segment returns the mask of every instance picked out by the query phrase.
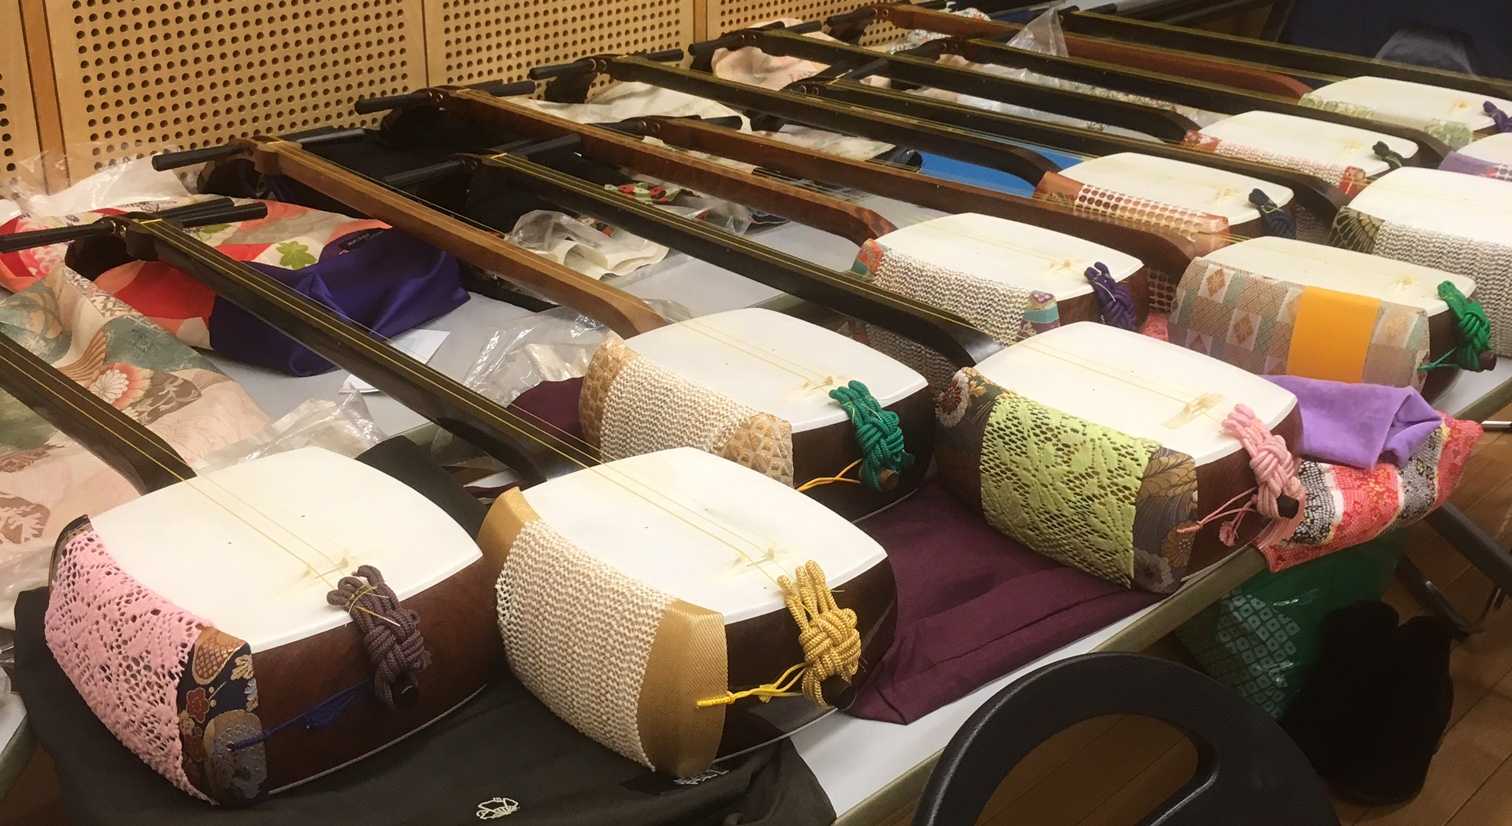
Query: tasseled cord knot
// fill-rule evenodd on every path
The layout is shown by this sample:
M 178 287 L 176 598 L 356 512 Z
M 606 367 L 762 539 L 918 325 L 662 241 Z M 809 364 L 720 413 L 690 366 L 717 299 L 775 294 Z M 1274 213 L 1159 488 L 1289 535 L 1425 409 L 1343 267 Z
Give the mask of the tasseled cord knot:
M 1085 270 L 1085 277 L 1092 286 L 1099 310 L 1100 320 L 1105 324 L 1127 330 L 1134 330 L 1136 325 L 1135 312 L 1132 294 L 1127 285 L 1117 282 L 1112 278 L 1109 268 L 1099 260 Z
M 1388 164 L 1389 170 L 1394 170 L 1403 167 L 1406 163 L 1406 159 L 1401 155 L 1393 150 L 1383 141 L 1378 141 L 1373 145 L 1373 150 L 1376 155 Z
M 1295 223 L 1291 215 L 1279 206 L 1265 193 L 1261 189 L 1257 188 L 1250 193 L 1248 200 L 1260 213 L 1266 234 L 1278 237 L 1295 239 L 1296 235 Z
M 804 696 L 821 708 L 829 705 L 822 692 L 823 682 L 835 676 L 849 683 L 859 671 L 862 647 L 855 611 L 839 608 L 829 587 L 824 573 L 817 563 L 811 560 L 798 569 L 795 579 L 779 577 L 778 584 L 783 589 L 785 603 L 799 630 L 798 638 L 804 654 L 804 662 L 792 666 L 771 683 L 738 692 L 727 692 L 721 697 L 699 700 L 696 705 L 701 708 L 732 704 L 741 699 L 753 697 L 765 703 L 776 697 Z
M 1502 133 L 1512 131 L 1512 118 L 1492 101 L 1488 100 L 1483 103 L 1483 111 L 1492 118 L 1494 124 L 1497 132 Z
M 828 395 L 841 406 L 853 424 L 856 440 L 861 452 L 859 475 L 862 483 L 871 489 L 879 491 L 893 487 L 899 474 L 914 464 L 915 457 L 906 450 L 898 414 L 883 408 L 864 383 L 852 380 L 848 384 L 833 388 Z
M 1248 512 L 1257 512 L 1269 521 L 1253 541 L 1258 548 L 1266 549 L 1291 537 L 1303 520 L 1306 491 L 1297 474 L 1298 462 L 1288 450 L 1284 439 L 1270 432 L 1247 405 L 1238 404 L 1222 424 L 1224 432 L 1238 439 L 1250 457 L 1249 463 L 1258 483 L 1256 487 L 1237 496 L 1197 523 L 1183 530 L 1194 532 L 1217 519 L 1230 518 L 1220 528 L 1219 539 L 1231 548 L 1239 543 L 1238 530 Z M 1245 496 L 1251 500 L 1238 507 L 1231 507 Z
M 360 632 L 374 670 L 372 691 L 385 706 L 395 709 L 397 700 L 413 701 L 416 695 L 417 674 L 430 665 L 431 656 L 419 630 L 417 613 L 400 606 L 398 598 L 374 566 L 359 566 L 353 576 L 343 577 L 327 596 L 328 603 L 347 611 Z
M 1458 367 L 1471 371 L 1479 371 L 1495 366 L 1486 364 L 1491 344 L 1491 325 L 1483 307 L 1463 294 L 1451 281 L 1445 280 L 1437 288 L 1438 295 L 1447 305 L 1456 322 L 1457 334 L 1457 345 L 1438 358 L 1424 365 L 1421 370 L 1425 371 L 1443 367 Z

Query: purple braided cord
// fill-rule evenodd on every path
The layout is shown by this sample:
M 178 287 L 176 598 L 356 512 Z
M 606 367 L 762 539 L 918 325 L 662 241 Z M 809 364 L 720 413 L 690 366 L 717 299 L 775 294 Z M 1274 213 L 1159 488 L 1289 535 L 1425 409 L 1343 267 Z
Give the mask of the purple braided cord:
M 1497 131 L 1503 133 L 1512 131 L 1512 116 L 1510 116 L 1491 101 L 1488 100 L 1483 103 L 1483 109 L 1486 114 L 1491 117 Z
M 1136 325 L 1134 304 L 1132 294 L 1127 285 L 1114 281 L 1108 268 L 1103 262 L 1099 261 L 1085 271 L 1085 276 L 1092 285 L 1099 309 L 1100 320 L 1105 324 L 1127 330 L 1134 330 Z
M 401 607 L 398 598 L 374 566 L 359 566 L 354 576 L 343 577 L 327 596 L 329 603 L 347 610 L 362 636 L 364 646 L 374 667 L 373 688 L 375 695 L 389 708 L 395 708 L 394 690 L 404 679 L 414 685 L 418 673 L 428 667 L 432 658 L 418 627 L 418 616 L 415 612 Z

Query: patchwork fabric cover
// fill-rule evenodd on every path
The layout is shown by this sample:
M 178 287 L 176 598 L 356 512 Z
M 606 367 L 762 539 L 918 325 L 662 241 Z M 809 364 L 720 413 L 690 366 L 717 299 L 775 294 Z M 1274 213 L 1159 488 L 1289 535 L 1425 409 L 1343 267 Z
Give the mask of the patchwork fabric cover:
M 603 460 L 610 461 L 673 447 L 695 447 L 752 468 L 788 486 L 795 485 L 791 423 L 772 415 L 746 407 L 723 395 L 692 382 L 652 362 L 611 334 L 594 354 L 584 377 L 578 406 L 585 440 L 598 447 Z
M 971 506 L 980 510 L 992 526 L 1048 557 L 1116 583 L 1164 593 L 1176 590 L 1189 562 L 1193 533 L 1179 529 L 1192 522 L 1197 499 L 1196 467 L 1191 457 L 1097 424 L 1065 414 L 993 384 L 972 368 L 960 370 L 937 402 L 937 416 L 941 431 L 935 451 L 941 476 L 947 487 Z
M 1490 161 L 1472 156 L 1459 152 L 1451 152 L 1445 158 L 1438 169 L 1493 178 L 1512 181 L 1512 165 Z
M 1314 378 L 1421 388 L 1426 374 L 1420 370 L 1429 353 L 1429 329 L 1426 313 L 1419 308 L 1273 279 L 1201 258 L 1193 260 L 1177 289 L 1176 305 L 1168 321 L 1168 340 L 1256 373 L 1296 375 Z
M 1363 169 L 1350 165 L 1322 163 L 1305 158 L 1272 152 L 1262 148 L 1223 140 L 1195 131 L 1189 131 L 1182 142 L 1193 148 L 1218 154 L 1290 169 L 1310 175 L 1338 188 L 1345 194 L 1351 196 L 1363 189 L 1370 181 Z
M 132 753 L 183 791 L 200 799 L 222 803 L 247 803 L 261 794 L 267 767 L 262 742 L 243 745 L 264 732 L 257 715 L 258 698 L 250 648 L 243 641 L 221 632 L 147 588 L 116 563 L 86 518 L 77 521 L 59 537 L 51 599 L 45 618 L 46 640 L 58 663 L 95 715 Z
M 1025 290 L 1003 282 L 986 279 L 944 267 L 886 247 L 874 239 L 864 242 L 852 267 L 853 273 L 883 289 L 958 315 L 1004 344 L 1009 344 L 1059 325 L 1055 296 L 1045 292 Z M 866 338 L 873 346 L 921 373 L 936 391 L 944 387 L 957 368 L 946 358 L 926 347 L 875 325 L 866 325 Z
M 1303 521 L 1290 539 L 1264 551 L 1271 570 L 1278 571 L 1307 562 L 1325 554 L 1365 542 L 1389 530 L 1416 522 L 1444 503 L 1458 485 L 1471 452 L 1483 432 L 1480 424 L 1443 415 L 1443 425 L 1424 442 L 1401 469 L 1387 461 L 1365 470 L 1310 460 L 1302 460 L 1298 475 L 1307 491 Z
M 1432 118 L 1411 117 L 1404 114 L 1382 111 L 1365 105 L 1321 98 L 1313 94 L 1305 94 L 1298 101 L 1301 105 L 1367 119 L 1417 128 L 1444 142 L 1452 149 L 1457 149 L 1466 145 L 1474 139 L 1474 133 L 1466 123 Z
M 1512 242 L 1492 242 L 1424 229 L 1384 220 L 1345 206 L 1340 211 L 1332 229 L 1331 244 L 1340 247 L 1440 269 L 1469 277 L 1475 281 L 1475 300 L 1484 308 L 1491 323 L 1492 350 L 1500 356 L 1512 356 L 1512 272 L 1507 262 L 1512 261 Z

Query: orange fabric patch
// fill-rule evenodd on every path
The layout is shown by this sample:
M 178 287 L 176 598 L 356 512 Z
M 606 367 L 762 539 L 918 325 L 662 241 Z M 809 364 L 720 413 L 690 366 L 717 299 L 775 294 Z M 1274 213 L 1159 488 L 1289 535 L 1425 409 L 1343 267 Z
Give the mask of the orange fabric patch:
M 1291 375 L 1328 380 L 1359 382 L 1362 378 L 1370 345 L 1381 307 L 1380 300 L 1359 295 L 1309 287 L 1297 297 L 1295 325 L 1291 338 L 1286 372 Z

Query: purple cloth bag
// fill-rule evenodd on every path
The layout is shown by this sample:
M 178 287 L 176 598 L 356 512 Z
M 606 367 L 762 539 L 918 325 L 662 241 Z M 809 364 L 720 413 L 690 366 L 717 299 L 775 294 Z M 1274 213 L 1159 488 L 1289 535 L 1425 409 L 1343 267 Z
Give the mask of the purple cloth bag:
M 397 230 L 376 230 L 351 234 L 325 246 L 318 261 L 297 271 L 254 262 L 250 265 L 291 288 L 388 339 L 457 308 L 468 300 L 456 258 Z M 314 375 L 335 369 L 331 363 L 227 299 L 217 298 L 208 321 L 211 348 L 227 357 L 296 376 Z
M 1292 446 L 1295 452 L 1306 458 L 1368 470 L 1383 461 L 1402 467 L 1443 421 L 1440 416 L 1415 389 L 1287 376 L 1266 376 L 1268 380 L 1292 392 L 1297 398 L 1302 420 L 1301 445 Z
M 910 498 L 858 524 L 887 551 L 897 582 L 897 622 L 894 642 L 847 711 L 855 716 L 906 724 L 1028 663 L 1159 600 L 1158 594 L 1130 590 L 1040 556 L 1001 534 L 943 489 L 937 480 L 929 480 Z M 577 436 L 581 431 L 576 408 L 581 379 L 543 383 L 516 398 L 514 406 Z

